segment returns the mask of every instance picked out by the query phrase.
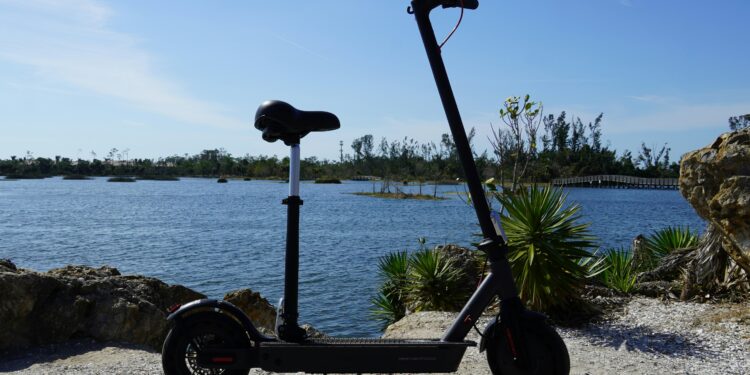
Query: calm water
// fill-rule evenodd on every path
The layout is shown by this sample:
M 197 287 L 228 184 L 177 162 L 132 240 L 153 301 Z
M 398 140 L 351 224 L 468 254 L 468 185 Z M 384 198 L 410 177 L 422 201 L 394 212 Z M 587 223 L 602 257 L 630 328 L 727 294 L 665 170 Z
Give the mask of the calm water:
M 286 207 L 279 203 L 288 193 L 286 184 L 269 181 L 231 181 L 227 184 L 218 184 L 212 179 L 183 179 L 179 182 L 141 181 L 134 183 L 109 183 L 103 178 L 86 181 L 65 181 L 59 178 L 40 180 L 0 181 L 0 258 L 11 258 L 19 267 L 44 270 L 68 264 L 111 265 L 128 274 L 142 274 L 185 285 L 213 297 L 221 297 L 226 291 L 247 287 L 260 292 L 275 305 L 283 290 L 283 265 Z M 437 189 L 450 199 L 441 201 L 390 200 L 358 196 L 347 193 L 373 190 L 370 182 L 346 182 L 340 185 L 319 185 L 303 182 L 302 186 L 300 319 L 330 334 L 346 336 L 371 336 L 379 334 L 377 324 L 369 318 L 370 300 L 378 285 L 376 266 L 378 257 L 391 251 L 418 248 L 418 237 L 426 237 L 429 244 L 455 243 L 468 244 L 477 230 L 473 210 L 454 193 L 464 189 L 460 186 L 442 186 Z M 581 204 L 585 221 L 590 222 L 592 231 L 605 247 L 627 246 L 635 235 L 650 232 L 668 225 L 686 225 L 702 230 L 703 223 L 677 191 L 588 189 L 570 189 L 568 198 Z

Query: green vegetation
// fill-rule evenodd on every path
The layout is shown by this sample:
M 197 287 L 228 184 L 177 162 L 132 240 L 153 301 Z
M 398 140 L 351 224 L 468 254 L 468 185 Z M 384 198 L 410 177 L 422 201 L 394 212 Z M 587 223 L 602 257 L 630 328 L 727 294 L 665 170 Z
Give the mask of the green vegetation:
M 643 145 L 637 155 L 627 150 L 620 154 L 603 143 L 603 113 L 586 125 L 580 118 L 570 116 L 565 112 L 544 116 L 541 103 L 531 101 L 527 94 L 524 98 L 512 97 L 505 101 L 499 115 L 507 127 L 494 131 L 492 151 L 475 152 L 475 162 L 482 178 L 496 177 L 501 185 L 509 180 L 512 187 L 524 182 L 547 182 L 554 178 L 599 174 L 618 174 L 645 177 L 676 177 L 680 166 L 671 161 L 667 144 L 660 147 Z M 129 150 L 113 148 L 102 158 L 92 151 L 89 159 L 56 156 L 52 158 L 36 157 L 29 151 L 23 156 L 12 155 L 8 160 L 0 160 L 0 174 L 16 178 L 42 178 L 56 175 L 117 176 L 169 176 L 273 178 L 284 179 L 288 173 L 289 159 L 272 156 L 234 156 L 221 148 L 204 150 L 194 155 L 176 155 L 155 159 L 129 158 Z M 419 185 L 452 183 L 464 177 L 454 142 L 449 134 L 442 134 L 439 142 L 421 142 L 409 138 L 388 141 L 385 137 L 377 141 L 368 134 L 351 141 L 352 154 L 342 154 L 340 159 L 334 161 L 309 157 L 301 161 L 301 179 L 314 180 L 319 178 L 383 180 L 383 192 L 390 192 L 389 187 L 391 181 L 411 181 Z M 746 115 L 730 119 L 730 127 L 744 127 L 748 122 Z M 476 134 L 472 128 L 468 135 L 470 144 Z
M 393 193 L 389 192 L 356 192 L 351 194 L 357 195 L 381 198 L 394 199 L 405 199 L 428 200 L 442 200 L 447 199 L 443 197 L 423 194 L 412 194 L 399 191 Z
M 744 129 L 750 127 L 750 114 L 744 114 L 746 115 L 734 116 L 730 117 L 728 121 L 729 121 L 729 126 L 730 130 L 734 131 Z
M 634 260 L 638 269 L 642 271 L 649 270 L 656 266 L 662 258 L 675 250 L 695 246 L 698 242 L 698 236 L 696 232 L 692 231 L 688 228 L 672 227 L 668 227 L 654 232 L 645 239 L 645 244 Z
M 601 281 L 608 287 L 624 293 L 629 293 L 635 285 L 637 272 L 633 265 L 633 254 L 627 249 L 609 249 L 602 257 L 604 268 L 600 275 Z
M 504 209 L 501 220 L 507 236 L 510 250 L 508 256 L 521 298 L 529 308 L 540 311 L 555 312 L 581 303 L 580 293 L 586 278 L 590 276 L 590 269 L 583 260 L 593 257 L 589 250 L 595 247 L 594 238 L 588 233 L 588 224 L 580 223 L 579 205 L 565 203 L 566 197 L 562 190 L 549 187 L 521 189 L 515 194 L 506 194 L 494 192 L 496 198 L 502 205 Z
M 338 179 L 333 177 L 323 177 L 319 178 L 316 178 L 314 182 L 317 184 L 341 184 L 341 180 Z
M 392 253 L 381 257 L 379 263 L 379 274 L 382 282 L 378 294 L 372 299 L 373 307 L 373 317 L 383 323 L 383 328 L 403 317 L 407 310 L 414 311 L 458 311 L 469 295 L 471 290 L 462 285 L 465 271 L 457 267 L 455 260 L 439 249 L 428 250 L 424 248 L 409 255 L 405 251 Z
M 373 313 L 374 318 L 382 322 L 384 328 L 403 317 L 406 311 L 406 291 L 408 282 L 409 260 L 407 252 L 404 251 L 391 253 L 381 257 L 378 264 L 380 278 L 382 282 L 378 293 L 372 301 L 374 306 Z
M 462 278 L 459 269 L 455 268 L 452 260 L 439 251 L 435 250 L 422 250 L 411 254 L 409 266 L 409 281 L 406 289 L 409 300 L 415 311 L 455 311 L 460 308 L 461 298 L 461 289 L 457 282 Z

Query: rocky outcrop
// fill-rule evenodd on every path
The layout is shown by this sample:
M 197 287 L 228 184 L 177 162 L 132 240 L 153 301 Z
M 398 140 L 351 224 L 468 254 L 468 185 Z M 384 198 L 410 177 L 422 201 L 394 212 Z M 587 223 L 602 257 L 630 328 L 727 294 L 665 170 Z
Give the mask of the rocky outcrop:
M 203 295 L 179 285 L 169 285 L 155 278 L 121 275 L 117 269 L 105 266 L 98 268 L 83 266 L 68 266 L 43 273 L 20 269 L 9 261 L 1 261 L 0 266 L 0 349 L 20 349 L 37 345 L 60 342 L 73 338 L 88 337 L 103 341 L 122 341 L 160 347 L 168 329 L 165 312 L 169 306 L 201 298 Z
M 231 303 L 241 309 L 250 319 L 258 329 L 267 334 L 271 334 L 274 330 L 276 315 L 276 309 L 270 304 L 268 300 L 261 296 L 258 292 L 254 292 L 249 289 L 242 289 L 227 293 L 224 297 L 224 300 Z
M 36 345 L 58 342 L 77 337 L 89 337 L 104 341 L 123 341 L 148 345 L 157 348 L 161 345 L 168 328 L 165 312 L 168 307 L 177 303 L 184 303 L 204 296 L 180 285 L 168 285 L 155 278 L 121 275 L 117 269 L 105 266 L 98 268 L 83 266 L 68 266 L 41 273 L 16 268 L 10 261 L 3 261 L 0 266 L 0 349 L 18 349 Z
M 727 254 L 750 276 L 750 127 L 742 130 L 724 134 L 711 145 L 702 149 L 685 154 L 681 160 L 680 183 L 680 191 L 701 217 L 713 224 L 724 236 L 723 247 Z

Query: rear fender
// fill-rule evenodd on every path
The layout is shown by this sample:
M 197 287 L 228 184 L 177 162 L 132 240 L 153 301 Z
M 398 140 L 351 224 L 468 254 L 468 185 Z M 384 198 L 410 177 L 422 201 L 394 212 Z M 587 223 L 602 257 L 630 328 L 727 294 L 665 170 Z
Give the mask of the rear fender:
M 276 341 L 276 339 L 265 335 L 259 332 L 245 313 L 231 303 L 222 300 L 206 299 L 202 299 L 193 301 L 181 306 L 167 317 L 167 321 L 173 321 L 178 323 L 183 319 L 197 313 L 204 312 L 208 312 L 222 314 L 227 316 L 238 322 L 244 329 L 250 338 L 255 342 Z
M 485 351 L 486 347 L 487 340 L 494 338 L 496 334 L 502 333 L 502 323 L 499 318 L 500 317 L 496 317 L 488 323 L 483 332 L 479 347 L 479 351 L 481 352 Z M 542 323 L 546 321 L 548 317 L 543 314 L 533 311 L 528 310 L 524 310 L 521 315 L 521 319 L 528 322 L 528 321 Z

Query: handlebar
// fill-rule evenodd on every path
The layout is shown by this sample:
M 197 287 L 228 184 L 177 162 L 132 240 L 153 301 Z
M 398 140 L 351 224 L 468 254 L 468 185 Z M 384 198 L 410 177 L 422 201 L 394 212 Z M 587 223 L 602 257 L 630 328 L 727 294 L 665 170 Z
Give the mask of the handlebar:
M 412 6 L 410 6 L 408 10 L 411 15 L 413 9 L 420 9 L 423 13 L 427 14 L 436 7 L 441 6 L 444 8 L 450 8 L 461 7 L 463 4 L 463 8 L 471 10 L 477 9 L 479 5 L 477 0 L 411 0 Z
M 472 10 L 477 9 L 479 5 L 478 0 L 463 0 L 463 2 L 460 0 L 441 0 L 442 6 L 444 8 L 461 7 L 463 3 L 463 8 Z

